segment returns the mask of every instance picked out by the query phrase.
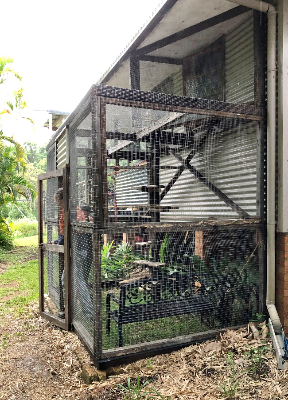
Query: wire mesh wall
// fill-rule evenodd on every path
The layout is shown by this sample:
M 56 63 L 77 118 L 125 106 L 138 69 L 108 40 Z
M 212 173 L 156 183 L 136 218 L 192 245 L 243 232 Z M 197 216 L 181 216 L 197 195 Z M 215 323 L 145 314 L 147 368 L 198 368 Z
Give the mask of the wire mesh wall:
M 220 35 L 194 53 L 188 51 L 189 37 L 177 43 L 181 58 L 167 58 L 165 53 L 145 55 L 136 52 L 130 56 L 130 89 L 94 85 L 66 122 L 66 159 L 70 168 L 69 203 L 70 211 L 70 232 L 69 236 L 72 325 L 93 356 L 96 363 L 104 365 L 114 359 L 121 360 L 127 356 L 168 349 L 210 337 L 222 328 L 242 325 L 264 311 L 266 190 L 265 169 L 265 95 L 264 58 L 259 31 L 259 16 L 248 12 L 238 17 L 234 25 L 229 22 L 227 33 Z M 65 154 L 65 142 L 61 127 L 49 149 L 48 158 L 49 169 L 55 161 L 55 143 Z M 47 187 L 47 218 L 58 220 L 53 210 L 52 194 L 56 188 L 51 179 Z M 47 271 L 55 266 L 55 259 L 47 253 Z M 47 240 L 55 240 L 50 226 Z

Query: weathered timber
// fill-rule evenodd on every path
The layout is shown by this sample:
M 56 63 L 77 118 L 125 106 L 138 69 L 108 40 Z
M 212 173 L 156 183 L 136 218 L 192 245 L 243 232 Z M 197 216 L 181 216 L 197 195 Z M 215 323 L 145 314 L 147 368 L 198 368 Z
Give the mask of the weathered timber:
M 140 61 L 147 61 L 152 62 L 170 64 L 181 65 L 183 64 L 183 60 L 181 59 L 168 57 L 164 57 L 148 55 L 147 56 L 146 54 L 139 57 Z
M 200 32 L 207 29 L 226 21 L 237 16 L 249 11 L 249 9 L 243 6 L 239 6 L 213 17 L 173 34 L 150 44 L 139 49 L 136 52 L 137 55 L 140 56 L 147 54 L 153 51 L 171 44 Z
M 135 260 L 133 263 L 133 264 L 138 265 L 151 267 L 162 268 L 160 267 L 165 267 L 166 264 L 164 263 L 158 262 L 154 262 L 150 261 L 143 259 L 145 260 Z
M 172 112 L 187 113 L 211 116 L 243 119 L 246 120 L 263 120 L 263 108 L 256 107 L 252 104 L 248 103 L 228 103 L 221 101 L 179 96 L 170 96 L 165 94 L 157 93 L 110 87 L 102 87 L 96 86 L 94 92 L 100 96 L 104 95 L 104 100 L 107 104 L 122 105 L 120 106 L 159 110 Z
M 64 176 L 63 175 L 63 168 L 58 170 L 57 170 L 40 174 L 38 176 L 38 181 L 43 180 L 56 178 Z
M 64 246 L 62 245 L 52 244 L 44 243 L 43 242 L 42 247 L 44 251 L 49 251 L 59 253 L 64 253 Z
M 232 208 L 233 211 L 237 212 L 240 217 L 246 219 L 246 218 L 250 218 L 250 215 L 219 189 L 211 182 L 198 171 L 197 172 L 196 168 L 189 164 L 189 160 L 185 160 L 180 156 L 175 153 L 176 152 L 171 151 L 171 154 L 173 154 L 175 158 L 181 162 L 183 166 L 189 170 L 197 179 L 215 194 L 222 200 L 226 203 L 225 204 Z

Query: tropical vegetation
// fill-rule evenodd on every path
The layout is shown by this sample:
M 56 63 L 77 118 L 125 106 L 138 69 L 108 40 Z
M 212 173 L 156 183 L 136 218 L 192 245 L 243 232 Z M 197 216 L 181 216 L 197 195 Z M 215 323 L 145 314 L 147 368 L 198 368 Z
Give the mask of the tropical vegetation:
M 13 247 L 13 234 L 8 222 L 7 218 L 11 209 L 11 205 L 15 205 L 15 209 L 21 210 L 18 205 L 20 200 L 25 200 L 30 203 L 35 199 L 36 193 L 35 182 L 31 182 L 27 177 L 27 158 L 25 152 L 25 148 L 15 141 L 11 135 L 6 133 L 3 123 L 3 118 L 15 119 L 20 118 L 27 119 L 33 124 L 31 118 L 25 113 L 27 105 L 23 97 L 23 89 L 21 86 L 22 77 L 15 71 L 11 67 L 13 59 L 0 57 L 0 92 L 2 101 L 0 111 L 0 249 L 9 249 Z M 9 83 L 18 81 L 17 89 L 7 94 L 7 86 L 9 91 Z M 26 217 L 23 212 L 19 215 Z

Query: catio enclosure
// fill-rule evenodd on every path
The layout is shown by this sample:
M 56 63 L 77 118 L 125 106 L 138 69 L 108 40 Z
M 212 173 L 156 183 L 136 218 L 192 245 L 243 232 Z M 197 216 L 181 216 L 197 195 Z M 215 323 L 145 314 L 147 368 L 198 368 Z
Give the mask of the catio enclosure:
M 76 109 L 59 129 L 48 146 L 48 172 L 39 176 L 40 306 L 42 315 L 62 328 L 75 330 L 99 366 L 176 348 L 214 336 L 223 328 L 239 326 L 265 311 L 265 232 L 266 210 L 264 81 L 259 62 L 260 56 L 253 57 L 248 91 L 246 74 L 238 82 L 239 98 L 226 102 L 221 81 L 228 78 L 218 74 L 227 59 L 217 49 L 208 56 L 205 52 L 183 63 L 189 71 L 185 97 L 159 92 L 170 83 L 167 79 L 149 92 L 94 84 Z M 63 203 L 59 206 L 54 199 L 54 192 L 63 187 Z M 64 244 L 46 244 L 57 239 L 64 231 Z M 139 71 L 135 65 L 134 78 Z M 212 69 L 211 57 L 216 60 Z

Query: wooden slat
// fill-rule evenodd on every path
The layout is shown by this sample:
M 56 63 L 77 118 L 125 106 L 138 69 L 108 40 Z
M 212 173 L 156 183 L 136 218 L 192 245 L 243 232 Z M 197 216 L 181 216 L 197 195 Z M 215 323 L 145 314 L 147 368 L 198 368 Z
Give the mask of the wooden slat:
M 38 181 L 43 180 L 45 180 L 59 177 L 63 176 L 63 168 L 53 171 L 44 173 L 38 175 Z
M 155 349 L 162 349 L 163 352 L 165 352 L 165 348 L 172 348 L 176 346 L 188 345 L 194 342 L 202 341 L 210 339 L 215 337 L 224 332 L 228 328 L 217 329 L 199 333 L 195 333 L 190 335 L 181 336 L 171 339 L 162 339 L 151 342 L 149 342 L 112 349 L 108 350 L 104 350 L 102 354 L 103 356 L 103 362 L 110 358 L 119 357 L 131 354 L 135 355 L 135 354 Z M 230 330 L 236 330 L 244 327 L 244 325 L 229 327 Z
M 43 245 L 42 243 L 42 246 L 43 250 L 48 251 L 59 253 L 64 253 L 64 247 L 63 245 L 51 244 L 44 243 Z

